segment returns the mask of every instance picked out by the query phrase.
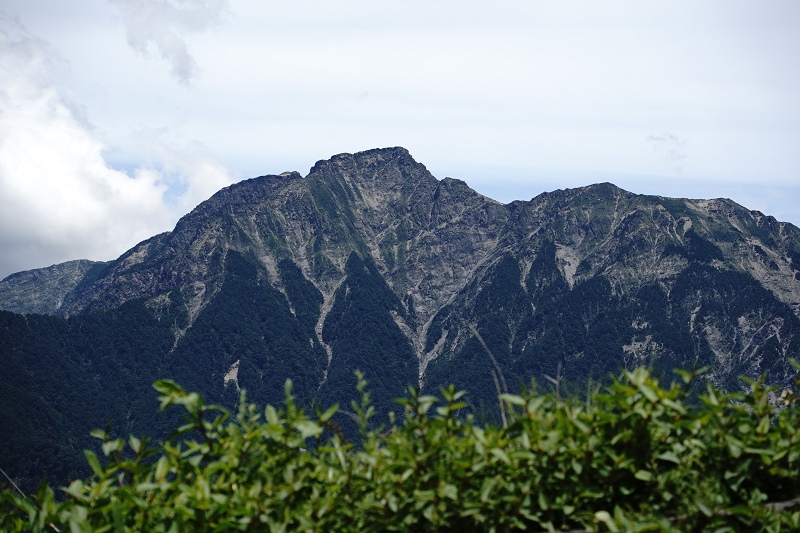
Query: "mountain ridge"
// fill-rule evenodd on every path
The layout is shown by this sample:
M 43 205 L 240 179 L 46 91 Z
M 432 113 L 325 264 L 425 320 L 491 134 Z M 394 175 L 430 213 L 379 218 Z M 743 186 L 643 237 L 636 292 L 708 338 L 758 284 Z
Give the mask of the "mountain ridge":
M 410 324 L 398 315 L 394 320 L 414 347 L 420 363 L 420 380 L 428 363 L 440 354 L 426 337 L 436 315 L 467 289 L 468 285 L 509 252 L 520 261 L 522 280 L 546 237 L 555 245 L 555 262 L 569 287 L 601 274 L 610 281 L 612 294 L 620 294 L 644 283 L 668 284 L 692 261 L 679 247 L 693 243 L 718 250 L 711 264 L 749 274 L 800 317 L 799 229 L 725 199 L 693 200 L 634 194 L 607 183 L 543 193 L 529 200 L 501 204 L 470 189 L 463 181 L 447 178 L 438 181 L 402 147 L 338 155 L 317 162 L 305 178 L 296 172 L 252 178 L 222 189 L 179 220 L 174 229 L 141 242 L 80 286 L 74 277 L 75 291 L 65 291 L 48 313 L 68 316 L 98 309 L 112 309 L 140 297 L 155 314 L 178 291 L 187 310 L 185 322 L 176 325 L 176 343 L 220 289 L 228 249 L 257 257 L 272 285 L 286 295 L 277 264 L 290 259 L 324 297 L 316 327 L 318 340 L 325 346 L 321 332 L 336 291 L 344 279 L 345 265 L 352 251 L 370 259 L 395 293 L 414 313 L 416 324 Z M 8 304 L 7 296 L 0 306 L 15 311 L 47 312 L 43 305 L 30 309 Z M 0 282 L 0 298 L 4 293 L 16 275 Z M 673 246 L 678 252 L 664 255 Z
M 365 373 L 380 423 L 409 385 L 428 391 L 452 384 L 468 392 L 464 399 L 477 417 L 497 419 L 497 394 L 530 387 L 578 395 L 622 370 L 646 365 L 659 379 L 669 382 L 675 369 L 709 368 L 700 380 L 729 391 L 743 389 L 740 375 L 755 379 L 767 372 L 769 385 L 788 387 L 798 374 L 788 359 L 800 359 L 800 229 L 726 199 L 700 200 L 637 195 L 607 183 L 554 191 L 506 204 L 484 197 L 456 178 L 436 179 L 402 147 L 339 155 L 317 162 L 306 177 L 294 172 L 252 178 L 220 190 L 179 220 L 174 229 L 144 240 L 111 262 L 76 261 L 11 275 L 0 282 L 0 310 L 0 334 L 0 435 L 0 462 L 33 488 L 44 473 L 61 480 L 75 477 L 93 426 L 159 436 L 170 420 L 152 415 L 151 383 L 167 377 L 233 410 L 243 389 L 256 404 L 280 404 L 287 378 L 300 405 L 349 405 L 356 397 L 356 369 Z M 344 409 L 335 422 L 356 432 Z

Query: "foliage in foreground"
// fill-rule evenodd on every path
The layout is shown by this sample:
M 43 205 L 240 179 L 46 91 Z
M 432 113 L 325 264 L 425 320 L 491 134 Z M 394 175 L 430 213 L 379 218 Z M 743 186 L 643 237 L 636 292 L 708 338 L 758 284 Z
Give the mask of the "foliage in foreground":
M 505 531 L 509 530 L 666 531 L 796 531 L 800 529 L 800 407 L 791 391 L 775 391 L 753 381 L 750 394 L 723 394 L 709 388 L 696 405 L 685 401 L 694 374 L 680 373 L 682 383 L 663 389 L 644 369 L 624 373 L 605 393 L 591 394 L 587 401 L 563 400 L 551 395 L 501 395 L 508 419 L 507 427 L 481 426 L 462 414 L 462 393 L 443 389 L 439 399 L 410 391 L 399 420 L 386 428 L 370 429 L 374 412 L 360 378 L 361 403 L 352 405 L 363 436 L 358 447 L 343 441 L 332 419 L 337 407 L 307 415 L 295 405 L 287 382 L 285 407 L 260 410 L 243 400 L 235 416 L 168 381 L 156 382 L 162 409 L 176 403 L 186 409 L 186 423 L 160 446 L 132 436 L 126 442 L 97 431 L 106 460 L 85 452 L 95 476 L 73 482 L 59 499 L 45 483 L 31 501 L 7 487 L 0 492 L 0 531 L 250 531 Z

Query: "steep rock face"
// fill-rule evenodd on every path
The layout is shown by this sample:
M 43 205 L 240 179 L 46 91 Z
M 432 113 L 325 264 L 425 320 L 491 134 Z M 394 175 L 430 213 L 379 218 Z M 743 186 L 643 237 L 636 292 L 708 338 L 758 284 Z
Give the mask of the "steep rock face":
M 0 281 L 0 308 L 17 313 L 59 314 L 64 304 L 75 290 L 81 286 L 92 282 L 108 263 L 85 260 L 75 260 L 38 269 L 13 274 Z
M 606 183 L 590 187 L 541 195 L 530 202 L 511 203 L 514 214 L 489 267 L 436 316 L 426 339 L 427 358 L 426 381 L 437 383 L 453 381 L 463 387 L 478 388 L 487 399 L 503 388 L 504 373 L 515 378 L 557 376 L 584 384 L 588 378 L 601 379 L 621 366 L 654 365 L 666 373 L 673 368 L 690 368 L 696 363 L 712 367 L 708 378 L 717 386 L 736 387 L 738 375 L 758 376 L 767 369 L 776 382 L 787 381 L 792 371 L 786 360 L 800 351 L 797 287 L 798 228 L 747 210 L 728 200 L 696 201 L 634 195 Z
M 168 414 L 155 414 L 151 382 L 166 376 L 232 409 L 242 388 L 251 402 L 276 404 L 283 400 L 283 384 L 291 378 L 295 397 L 302 405 L 339 403 L 346 410 L 356 395 L 354 370 L 365 371 L 378 412 L 388 412 L 409 383 L 430 390 L 451 383 L 470 392 L 465 399 L 480 416 L 496 416 L 498 392 L 515 392 L 533 379 L 541 386 L 577 393 L 623 368 L 646 365 L 668 380 L 674 368 L 710 367 L 705 379 L 727 389 L 737 389 L 741 374 L 756 378 L 768 370 L 771 384 L 786 385 L 795 373 L 788 358 L 800 359 L 800 229 L 726 200 L 692 200 L 636 195 L 607 183 L 549 193 L 504 205 L 482 196 L 456 179 L 437 180 L 402 147 L 338 155 L 316 164 L 305 178 L 296 173 L 256 177 L 221 190 L 180 220 L 173 231 L 151 237 L 108 264 L 81 261 L 15 274 L 0 282 L 0 307 L 29 316 L 0 311 L 0 436 L 0 462 L 33 490 L 44 473 L 63 481 L 78 476 L 89 429 L 111 424 L 117 431 L 154 434 L 169 426 Z M 352 422 L 344 412 L 335 420 L 345 431 Z
M 283 291 L 277 265 L 283 260 L 293 261 L 324 296 L 323 312 L 330 307 L 335 289 L 344 278 L 345 264 L 352 251 L 372 259 L 395 292 L 413 309 L 418 323 L 423 325 L 467 280 L 497 246 L 497 238 L 507 216 L 505 207 L 472 191 L 461 181 L 449 179 L 437 181 L 404 150 L 399 148 L 336 156 L 329 161 L 319 161 L 304 180 L 297 174 L 258 177 L 224 189 L 180 220 L 173 232 L 162 234 L 141 243 L 112 263 L 92 285 L 83 288 L 56 311 L 67 316 L 96 309 L 112 309 L 129 300 L 145 298 L 156 313 L 164 305 L 183 305 L 187 310 L 185 321 L 178 325 L 177 334 L 181 335 L 218 291 L 224 275 L 226 256 L 230 249 L 257 257 L 274 285 Z M 419 345 L 418 336 L 412 333 L 411 343 Z
M 788 376 L 787 358 L 798 355 L 800 300 L 800 230 L 726 200 L 692 200 L 636 195 L 607 183 L 541 194 L 529 201 L 504 205 L 476 193 L 463 182 L 448 178 L 438 181 L 402 147 L 339 155 L 317 163 L 305 179 L 296 173 L 253 178 L 221 190 L 178 222 L 174 230 L 143 242 L 93 275 L 58 275 L 59 289 L 25 273 L 3 280 L 4 308 L 70 315 L 117 308 L 125 302 L 141 300 L 155 316 L 171 318 L 177 351 L 202 315 L 230 284 L 231 253 L 253 265 L 252 275 L 280 296 L 290 314 L 305 324 L 298 332 L 310 344 L 309 362 L 324 353 L 328 362 L 314 372 L 320 387 L 339 372 L 331 367 L 354 349 L 329 333 L 349 296 L 356 262 L 380 278 L 398 301 L 375 309 L 385 334 L 395 339 L 384 321 L 390 318 L 407 343 L 416 359 L 417 380 L 432 385 L 461 379 L 466 387 L 480 374 L 488 398 L 510 376 L 527 379 L 563 372 L 567 379 L 601 378 L 610 370 L 654 360 L 664 367 L 710 363 L 714 382 L 729 383 L 736 372 L 755 374 L 766 368 L 776 368 L 776 380 Z M 23 290 L 48 293 L 27 307 L 8 301 L 23 301 Z M 216 363 L 222 376 L 236 359 L 234 353 Z M 242 381 L 258 369 L 243 363 L 237 368 Z

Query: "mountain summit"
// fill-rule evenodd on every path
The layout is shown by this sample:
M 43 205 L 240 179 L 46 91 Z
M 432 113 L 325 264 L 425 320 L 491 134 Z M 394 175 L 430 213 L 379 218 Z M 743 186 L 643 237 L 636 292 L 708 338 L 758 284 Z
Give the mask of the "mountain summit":
M 297 268 L 320 304 L 313 314 L 316 342 L 332 352 L 322 333 L 341 286 L 347 285 L 347 265 L 352 255 L 366 262 L 400 304 L 391 311 L 392 320 L 413 349 L 422 381 L 428 363 L 444 353 L 451 359 L 491 314 L 506 310 L 503 347 L 496 350 L 522 356 L 537 337 L 522 319 L 538 318 L 542 294 L 567 298 L 597 284 L 602 307 L 666 298 L 663 319 L 682 317 L 686 323 L 670 325 L 686 331 L 696 348 L 707 345 L 718 361 L 748 358 L 749 350 L 773 338 L 786 356 L 790 337 L 778 334 L 800 316 L 800 230 L 726 199 L 694 200 L 635 195 L 607 183 L 540 195 L 527 202 L 518 201 L 505 205 L 480 195 L 458 179 L 437 180 L 402 147 L 339 155 L 317 162 L 305 179 L 295 172 L 258 177 L 224 188 L 180 220 L 174 230 L 144 241 L 98 272 L 98 264 L 80 262 L 40 270 L 51 275 L 15 274 L 0 283 L 0 306 L 16 312 L 41 312 L 69 316 L 101 309 L 114 309 L 131 300 L 141 300 L 155 315 L 177 305 L 186 311 L 173 330 L 177 343 L 224 287 L 231 253 L 252 264 L 260 279 L 281 293 L 290 307 L 296 306 L 284 270 Z M 749 301 L 739 316 L 715 316 L 713 324 L 701 319 L 709 312 L 707 298 L 723 297 L 717 284 L 724 278 L 737 278 L 731 290 L 751 287 L 776 309 L 768 313 Z M 656 340 L 652 323 L 634 315 L 617 336 L 617 355 L 636 357 L 670 351 L 666 342 Z M 512 291 L 496 307 L 477 312 L 476 306 L 499 290 Z M 43 300 L 20 298 L 35 287 L 51 296 Z M 676 288 L 689 291 L 674 302 Z M 587 329 L 589 317 L 579 327 Z M 564 352 L 566 360 L 577 355 Z
M 451 383 L 468 390 L 473 407 L 487 412 L 495 409 L 497 392 L 518 390 L 520 383 L 559 381 L 559 386 L 584 391 L 587 380 L 601 380 L 625 367 L 647 364 L 667 377 L 673 368 L 711 367 L 706 379 L 718 386 L 737 389 L 739 375 L 756 377 L 769 370 L 772 383 L 787 383 L 794 371 L 787 359 L 800 357 L 800 229 L 725 199 L 696 200 L 637 195 L 607 183 L 540 194 L 533 199 L 503 204 L 481 195 L 454 178 L 436 179 L 402 147 L 339 155 L 316 163 L 306 177 L 294 172 L 256 177 L 222 189 L 179 221 L 173 231 L 153 236 L 110 263 L 77 262 L 11 275 L 0 283 L 0 307 L 16 313 L 45 313 L 53 318 L 4 314 L 0 392 L 22 395 L 20 383 L 44 392 L 33 400 L 44 412 L 68 400 L 54 400 L 39 368 L 49 360 L 102 394 L 103 382 L 131 392 L 120 401 L 130 412 L 147 380 L 169 376 L 213 399 L 234 402 L 230 392 L 245 387 L 254 402 L 281 401 L 284 380 L 291 378 L 301 401 L 344 401 L 353 394 L 355 368 L 365 372 L 378 406 L 388 409 L 409 383 L 428 389 Z M 34 349 L 22 339 L 56 335 L 58 339 Z

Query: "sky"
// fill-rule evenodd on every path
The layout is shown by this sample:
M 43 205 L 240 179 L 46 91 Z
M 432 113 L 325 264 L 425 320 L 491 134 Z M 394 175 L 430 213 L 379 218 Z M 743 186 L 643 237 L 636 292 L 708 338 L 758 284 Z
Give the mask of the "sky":
M 544 1 L 358 0 L 69 0 L 0 0 L 0 280 L 11 273 L 75 259 L 111 260 L 149 236 L 171 230 L 178 219 L 222 187 L 250 177 L 296 170 L 305 176 L 317 160 L 373 148 L 403 146 L 437 178 L 460 178 L 480 193 L 500 201 L 527 200 L 543 192 L 609 181 L 634 193 L 693 198 L 727 198 L 800 227 L 800 4 L 795 0 Z

